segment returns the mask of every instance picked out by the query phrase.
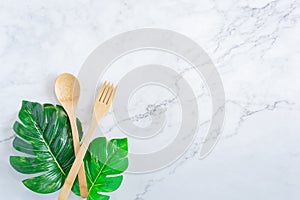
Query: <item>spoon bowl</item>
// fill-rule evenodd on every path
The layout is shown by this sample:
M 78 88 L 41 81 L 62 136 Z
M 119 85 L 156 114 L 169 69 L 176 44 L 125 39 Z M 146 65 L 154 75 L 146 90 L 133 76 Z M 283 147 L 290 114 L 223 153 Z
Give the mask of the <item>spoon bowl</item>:
M 72 106 L 77 107 L 80 95 L 80 85 L 78 80 L 74 75 L 67 73 L 63 73 L 65 74 L 62 74 L 56 79 L 55 84 L 55 92 L 57 97 L 59 101 L 62 105 L 63 107 L 68 106 L 66 107 Z M 75 110 L 74 107 L 73 110 Z M 69 110 L 67 111 L 66 109 L 67 113 Z

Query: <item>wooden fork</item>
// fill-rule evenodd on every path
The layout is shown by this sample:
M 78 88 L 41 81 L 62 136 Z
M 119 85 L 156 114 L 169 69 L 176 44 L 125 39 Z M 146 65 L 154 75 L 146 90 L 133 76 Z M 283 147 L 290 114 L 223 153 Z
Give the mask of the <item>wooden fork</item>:
M 114 98 L 115 94 L 117 88 L 112 85 L 113 84 L 107 83 L 105 81 L 101 88 L 94 105 L 93 115 L 91 123 L 87 133 L 77 154 L 70 171 L 67 177 L 59 195 L 59 200 L 66 200 L 68 197 L 71 190 L 73 184 L 79 171 L 83 161 L 84 156 L 92 139 L 93 134 L 98 124 L 98 123 L 104 116 L 108 111 L 111 105 Z

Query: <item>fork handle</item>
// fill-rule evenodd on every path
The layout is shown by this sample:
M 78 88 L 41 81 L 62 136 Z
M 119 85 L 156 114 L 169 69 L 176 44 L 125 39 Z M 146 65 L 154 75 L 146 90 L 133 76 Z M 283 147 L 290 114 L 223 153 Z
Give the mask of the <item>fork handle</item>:
M 94 132 L 98 124 L 94 114 L 93 115 L 92 120 L 87 133 L 78 152 L 71 168 L 63 186 L 61 190 L 59 195 L 58 200 L 67 200 L 68 197 L 74 182 L 79 171 L 83 162 L 83 159 L 87 151 L 89 145 L 92 139 L 93 135 Z

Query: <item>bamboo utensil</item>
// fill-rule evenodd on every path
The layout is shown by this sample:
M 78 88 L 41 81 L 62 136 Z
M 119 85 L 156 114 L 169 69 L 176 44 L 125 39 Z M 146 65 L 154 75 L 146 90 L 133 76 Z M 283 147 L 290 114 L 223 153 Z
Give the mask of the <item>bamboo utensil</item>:
M 86 135 L 79 150 L 71 169 L 68 175 L 62 188 L 58 199 L 61 200 L 66 200 L 68 197 L 71 190 L 73 184 L 76 178 L 76 176 L 80 169 L 81 164 L 82 166 L 83 159 L 90 143 L 92 139 L 93 134 L 98 124 L 98 123 L 108 111 L 112 103 L 117 88 L 112 85 L 113 84 L 107 83 L 105 81 L 101 88 L 99 93 L 96 99 L 94 106 L 93 114 L 90 126 Z
M 56 79 L 55 84 L 55 91 L 57 98 L 65 110 L 68 115 L 70 121 L 72 133 L 73 143 L 75 155 L 77 155 L 80 147 L 80 143 L 76 122 L 76 112 L 79 99 L 80 95 L 80 86 L 79 82 L 76 77 L 71 74 L 65 73 L 63 74 L 62 74 Z M 83 163 L 82 165 L 81 163 L 80 168 L 78 175 L 78 177 L 80 188 L 80 193 L 81 197 L 86 198 L 88 195 L 88 191 L 85 172 Z

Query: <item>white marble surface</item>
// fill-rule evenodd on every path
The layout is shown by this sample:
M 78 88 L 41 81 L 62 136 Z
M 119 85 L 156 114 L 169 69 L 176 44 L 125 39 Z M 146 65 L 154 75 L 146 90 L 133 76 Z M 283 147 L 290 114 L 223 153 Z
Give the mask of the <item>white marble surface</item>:
M 126 174 L 122 187 L 116 192 L 112 194 L 111 199 L 116 200 L 188 199 L 195 200 L 201 199 L 212 200 L 222 199 L 231 200 L 249 199 L 296 200 L 300 199 L 300 104 L 300 45 L 300 2 L 296 0 L 206 0 L 202 1 L 184 0 L 137 1 L 132 0 L 120 1 L 115 0 L 107 1 L 90 0 L 54 1 L 36 0 L 32 1 L 0 0 L 0 103 L 1 107 L 0 122 L 0 197 L 14 200 L 25 199 L 56 199 L 57 194 L 41 196 L 31 192 L 22 185 L 20 179 L 25 178 L 12 170 L 8 163 L 8 156 L 13 153 L 11 145 L 13 134 L 11 127 L 14 121 L 22 99 L 56 103 L 53 93 L 53 81 L 58 74 L 67 71 L 76 74 L 87 56 L 102 42 L 119 33 L 137 28 L 152 27 L 168 29 L 182 33 L 199 43 L 212 59 L 221 74 L 226 94 L 226 119 L 222 137 L 212 154 L 204 160 L 199 160 L 199 144 L 197 140 L 184 156 L 173 165 L 165 169 L 151 174 L 135 175 Z M 101 128 L 110 132 L 118 131 L 105 122 Z M 144 112 L 147 105 L 141 105 L 131 113 Z M 177 105 L 175 100 L 167 109 Z M 206 97 L 200 94 L 199 101 Z M 204 122 L 203 129 L 207 128 Z

